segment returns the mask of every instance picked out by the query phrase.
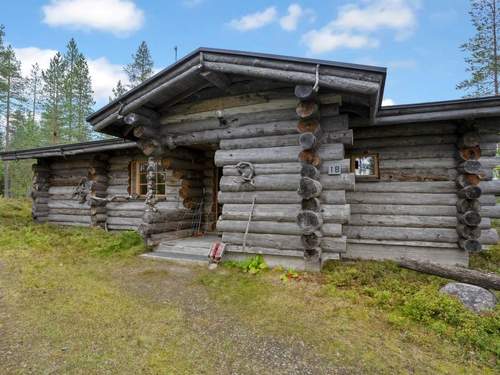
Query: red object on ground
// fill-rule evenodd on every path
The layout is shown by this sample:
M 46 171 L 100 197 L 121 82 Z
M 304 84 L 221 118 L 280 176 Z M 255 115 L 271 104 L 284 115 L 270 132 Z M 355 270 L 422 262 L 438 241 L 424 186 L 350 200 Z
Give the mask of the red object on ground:
M 225 248 L 225 244 L 221 242 L 214 242 L 212 245 L 208 256 L 210 261 L 215 263 L 219 263 L 223 255 Z

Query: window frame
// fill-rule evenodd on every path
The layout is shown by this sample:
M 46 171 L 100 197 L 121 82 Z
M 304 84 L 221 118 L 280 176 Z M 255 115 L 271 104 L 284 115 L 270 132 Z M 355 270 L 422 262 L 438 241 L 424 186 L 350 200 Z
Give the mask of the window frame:
M 141 173 L 140 169 L 141 165 L 145 165 L 147 169 L 148 160 L 132 160 L 129 165 L 129 194 L 136 196 L 140 198 L 145 198 L 147 193 L 147 171 L 145 173 Z M 166 172 L 163 170 L 161 171 L 155 171 L 155 183 L 157 193 L 158 191 L 158 185 L 163 185 L 163 194 L 156 193 L 155 195 L 163 198 L 166 194 L 167 182 L 167 177 L 165 174 L 163 182 L 159 182 L 158 179 L 159 174 Z M 141 175 L 146 175 L 146 183 L 141 183 Z M 146 185 L 146 192 L 141 193 L 141 187 Z M 156 165 L 163 165 L 163 160 L 158 160 Z
M 355 175 L 356 180 L 375 181 L 380 181 L 380 157 L 379 153 L 375 152 L 371 152 L 366 150 L 366 151 L 351 154 L 350 159 L 350 169 Z M 355 160 L 363 157 L 373 157 L 375 161 L 374 171 L 375 173 L 371 175 L 357 175 L 355 165 Z

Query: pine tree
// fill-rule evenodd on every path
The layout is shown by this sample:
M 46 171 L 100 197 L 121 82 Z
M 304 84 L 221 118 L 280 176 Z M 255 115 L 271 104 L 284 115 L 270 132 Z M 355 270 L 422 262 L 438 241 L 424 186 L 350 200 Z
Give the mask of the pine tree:
M 75 102 L 76 98 L 77 83 L 78 77 L 77 62 L 81 57 L 78 48 L 74 39 L 73 38 L 67 43 L 66 51 L 63 57 L 63 63 L 65 72 L 64 77 L 64 101 L 63 105 L 64 117 L 64 122 L 61 131 L 61 139 L 65 142 L 70 142 L 73 140 L 76 126 L 75 116 L 76 106 Z
M 12 115 L 16 110 L 20 110 L 25 105 L 24 88 L 24 80 L 21 74 L 21 65 L 16 57 L 12 47 L 8 46 L 2 53 L 2 61 L 0 67 L 0 80 L 5 81 L 5 90 L 1 94 L 0 99 L 5 109 L 4 116 L 4 149 L 9 152 L 11 145 L 11 139 L 15 131 L 12 122 Z M 10 195 L 9 162 L 4 165 L 4 195 L 9 198 Z
M 154 65 L 148 46 L 144 40 L 139 46 L 136 52 L 132 57 L 133 61 L 124 68 L 124 70 L 128 76 L 129 81 L 130 83 L 129 87 L 132 88 L 138 85 L 143 82 L 147 79 L 152 76 L 153 72 L 153 65 Z
M 42 127 L 49 144 L 58 144 L 61 140 L 61 130 L 63 126 L 65 118 L 64 111 L 64 92 L 65 66 L 62 55 L 58 52 L 51 60 L 48 69 L 42 73 L 43 83 L 43 98 Z
M 37 114 L 40 112 L 40 104 L 42 92 L 42 75 L 38 63 L 35 63 L 32 68 L 28 77 L 26 81 L 26 97 L 29 98 L 29 108 L 31 120 L 36 123 Z
M 108 97 L 110 102 L 115 100 L 122 96 L 127 90 L 126 88 L 122 83 L 120 79 L 117 83 L 117 85 L 112 90 L 112 96 Z
M 460 47 L 461 49 L 469 55 L 464 59 L 467 65 L 466 71 L 470 73 L 471 77 L 461 82 L 457 85 L 457 89 L 466 91 L 468 96 L 498 95 L 500 91 L 499 77 L 500 73 L 498 36 L 500 29 L 500 0 L 472 0 L 471 5 L 470 15 L 476 34 Z

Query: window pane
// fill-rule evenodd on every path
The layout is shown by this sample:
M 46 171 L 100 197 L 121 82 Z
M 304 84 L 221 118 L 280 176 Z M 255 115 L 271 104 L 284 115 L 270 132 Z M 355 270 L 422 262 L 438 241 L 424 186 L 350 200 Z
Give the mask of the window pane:
M 141 172 L 140 176 L 140 180 L 139 183 L 143 184 L 146 183 L 147 183 L 147 179 L 146 174 L 142 174 Z
M 146 195 L 147 193 L 147 185 L 140 185 L 139 189 L 140 191 L 140 195 Z
M 155 192 L 159 195 L 164 195 L 165 193 L 165 185 L 163 184 L 157 184 L 157 192 Z
M 376 160 L 375 156 L 371 155 L 366 155 L 368 156 L 364 156 L 356 157 L 354 163 L 355 171 L 355 175 L 364 176 L 372 176 L 376 175 Z

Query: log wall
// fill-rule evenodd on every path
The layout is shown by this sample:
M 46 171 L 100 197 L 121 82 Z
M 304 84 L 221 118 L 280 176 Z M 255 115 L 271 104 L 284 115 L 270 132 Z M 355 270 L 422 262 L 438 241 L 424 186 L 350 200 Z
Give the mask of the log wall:
M 348 225 L 344 226 L 343 232 L 348 238 L 346 257 L 382 259 L 396 259 L 402 257 L 408 257 L 448 264 L 468 264 L 468 252 L 460 248 L 458 244 L 460 237 L 457 231 L 461 219 L 457 214 L 458 191 L 457 178 L 462 174 L 456 145 L 459 140 L 459 127 L 454 123 L 437 123 L 398 125 L 374 127 L 362 127 L 354 129 L 354 143 L 351 153 L 357 153 L 365 151 L 378 153 L 380 158 L 380 181 L 365 181 L 358 179 L 356 183 L 356 190 L 347 194 L 347 200 L 351 207 L 351 217 Z M 480 225 L 482 236 L 480 240 L 483 244 L 496 241 L 496 233 L 491 228 L 491 216 L 484 215 Z M 489 132 L 484 147 L 483 157 L 489 158 L 494 157 L 495 149 L 490 142 L 496 142 Z M 479 199 L 483 207 L 490 207 L 496 205 L 493 195 L 485 194 Z M 485 170 L 484 179 L 491 179 L 491 170 Z

